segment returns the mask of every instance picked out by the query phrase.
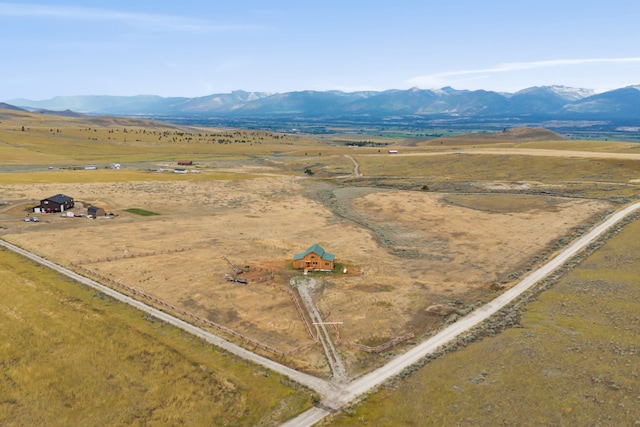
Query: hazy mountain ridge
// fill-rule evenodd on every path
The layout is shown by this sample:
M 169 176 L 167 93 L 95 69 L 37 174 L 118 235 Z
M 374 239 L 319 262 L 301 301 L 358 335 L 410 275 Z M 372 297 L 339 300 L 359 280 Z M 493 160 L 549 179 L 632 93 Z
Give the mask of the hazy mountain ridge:
M 540 115 L 560 118 L 582 116 L 589 117 L 597 115 L 613 118 L 637 117 L 640 113 L 640 84 L 597 94 L 593 90 L 558 86 L 531 87 L 514 93 L 503 93 L 481 90 L 457 90 L 449 87 L 433 90 L 414 89 L 402 90 L 342 92 L 338 91 L 301 91 L 277 93 L 234 91 L 230 93 L 191 98 L 183 97 L 163 97 L 152 95 L 126 96 L 82 96 L 56 97 L 48 100 L 36 101 L 21 99 L 7 100 L 8 104 L 27 109 L 70 110 L 85 114 L 202 116 L 252 117 L 271 116 L 292 116 L 296 115 L 308 117 L 416 115 L 421 116 L 436 115 L 474 117 L 499 117 Z
M 24 109 L 8 103 L 0 102 L 0 109 L 10 110 L 21 111 L 28 111 Z

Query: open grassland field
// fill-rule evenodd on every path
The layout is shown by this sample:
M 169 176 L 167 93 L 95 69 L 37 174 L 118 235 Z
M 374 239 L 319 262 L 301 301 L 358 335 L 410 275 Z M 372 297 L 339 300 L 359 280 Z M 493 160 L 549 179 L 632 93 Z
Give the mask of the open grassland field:
M 472 132 L 460 135 L 450 136 L 442 138 L 433 138 L 425 139 L 415 138 L 410 146 L 438 146 L 442 147 L 447 146 L 469 146 L 474 147 L 486 145 L 515 146 L 523 142 L 529 142 L 550 141 L 554 143 L 566 140 L 562 136 L 546 129 L 532 128 L 514 128 L 499 132 Z
M 95 183 L 101 182 L 108 183 L 122 183 L 142 181 L 153 181 L 157 182 L 168 181 L 201 181 L 246 179 L 256 177 L 250 173 L 242 173 L 211 170 L 196 174 L 176 174 L 168 172 L 156 171 L 152 172 L 140 170 L 106 170 L 67 170 L 52 172 L 13 173 L 0 175 L 0 184 L 12 184 L 57 183 L 61 184 L 90 182 Z
M 225 281 L 222 276 L 233 273 L 222 256 L 243 267 L 275 270 L 275 282 L 285 286 L 296 272 L 290 267 L 293 255 L 318 242 L 348 268 L 349 274 L 315 274 L 322 284 L 315 289 L 316 304 L 328 320 L 346 322 L 341 332 L 344 354 L 353 374 L 366 367 L 368 354 L 350 349 L 349 343 L 375 346 L 410 332 L 421 335 L 441 325 L 449 314 L 462 312 L 492 297 L 493 291 L 509 285 L 538 258 L 555 251 L 560 238 L 597 219 L 613 205 L 604 201 L 510 194 L 488 195 L 457 195 L 368 188 L 334 188 L 304 177 L 270 176 L 265 178 L 229 181 L 197 181 L 65 184 L 4 185 L 5 198 L 39 199 L 41 194 L 69 193 L 84 204 L 102 206 L 119 215 L 111 219 L 62 218 L 57 214 L 40 215 L 40 223 L 23 222 L 24 204 L 7 211 L 0 217 L 5 239 L 71 268 L 73 263 L 147 293 L 283 351 L 307 344 L 310 339 L 289 294 L 259 282 L 245 286 Z M 317 374 L 329 373 L 319 345 L 292 357 L 292 365 Z M 126 211 L 132 207 L 160 214 L 144 217 Z M 324 199 L 304 196 L 305 192 L 322 193 Z
M 516 150 L 511 150 L 508 154 L 500 152 L 493 153 L 481 152 L 447 153 L 382 157 L 366 155 L 356 157 L 364 176 L 358 184 L 393 186 L 403 186 L 410 189 L 438 191 L 475 192 L 516 191 L 533 194 L 553 194 L 561 196 L 611 199 L 615 197 L 635 199 L 640 193 L 640 158 L 606 158 L 590 157 L 588 153 L 583 156 L 564 156 L 561 151 L 555 151 L 556 156 L 548 155 L 533 155 L 529 152 L 518 154 Z
M 614 153 L 626 153 L 630 154 L 637 153 L 640 149 L 640 145 L 635 143 L 608 141 L 576 141 L 566 140 L 564 141 L 536 141 L 519 143 L 514 146 L 520 149 L 534 149 L 541 150 L 549 149 L 554 150 L 577 151 L 583 152 L 587 151 L 603 153 L 611 152 Z
M 358 406 L 350 409 L 324 425 L 339 426 L 367 425 L 386 426 L 406 425 L 481 426 L 511 425 L 526 426 L 543 425 L 566 426 L 631 426 L 640 424 L 640 346 L 638 342 L 640 331 L 640 223 L 636 220 L 560 280 L 556 285 L 540 294 L 535 302 L 529 303 L 520 319 L 520 328 L 507 330 L 498 335 L 484 339 L 429 363 L 405 378 L 391 382 Z
M 495 147 L 510 148 L 508 147 L 564 150 L 570 151 L 574 149 L 581 152 L 587 151 L 610 152 L 635 152 L 639 147 L 637 143 L 602 140 L 571 140 L 546 129 L 534 128 L 514 128 L 499 132 L 473 132 L 442 138 L 421 139 L 416 137 L 402 142 L 409 147 L 438 147 L 442 148 L 451 147 L 472 149 L 484 146 L 489 147 Z
M 0 422 L 2 426 L 136 425 L 158 426 L 177 425 L 276 425 L 310 406 L 310 392 L 288 388 L 286 379 L 219 351 L 213 347 L 122 304 L 67 279 L 5 250 L 0 250 Z
M 275 134 L 268 132 L 187 128 L 153 122 L 120 118 L 82 117 L 59 117 L 4 110 L 0 112 L 0 148 L 3 154 L 0 163 L 7 165 L 51 165 L 55 166 L 82 165 L 86 162 L 107 164 L 113 162 L 126 163 L 146 161 L 176 161 L 185 158 L 195 161 L 216 154 L 244 159 L 248 156 L 281 150 L 287 150 L 296 145 L 318 145 L 317 141 L 304 137 Z
M 324 321 L 342 322 L 334 341 L 352 378 L 383 364 L 395 352 L 400 352 L 489 300 L 625 202 L 639 198 L 640 158 L 627 152 L 617 154 L 591 143 L 583 153 L 578 145 L 552 151 L 553 144 L 567 144 L 557 134 L 543 132 L 503 135 L 495 142 L 475 145 L 471 135 L 467 146 L 459 140 L 453 148 L 402 142 L 396 155 L 387 154 L 387 148 L 368 147 L 340 140 L 254 131 L 195 129 L 127 119 L 93 118 L 50 118 L 40 115 L 2 112 L 0 116 L 0 146 L 13 154 L 0 160 L 0 237 L 126 293 L 132 288 L 244 336 L 245 342 L 212 328 L 225 338 L 254 350 L 253 340 L 287 355 L 262 353 L 302 371 L 328 378 L 332 374 L 321 345 L 313 343 L 305 326 L 308 316 L 298 311 L 289 290 L 291 279 L 303 276 L 301 271 L 292 269 L 292 257 L 315 243 L 336 256 L 338 267 L 331 273 L 314 272 L 309 276 L 318 282 L 310 292 Z M 22 220 L 41 199 L 61 193 L 74 197 L 76 218 L 41 213 L 39 223 Z M 368 353 L 358 346 L 374 347 L 408 334 L 415 337 L 382 354 Z M 247 286 L 224 279 L 234 272 L 223 256 L 242 269 L 248 266 Z M 105 219 L 86 219 L 87 205 L 100 206 L 113 215 Z M 543 150 L 517 147 L 529 143 L 546 144 Z M 122 164 L 119 170 L 104 169 L 111 161 Z M 84 170 L 83 164 L 101 165 L 99 170 Z M 177 161 L 194 160 L 194 165 L 179 166 Z M 180 166 L 188 173 L 173 173 Z

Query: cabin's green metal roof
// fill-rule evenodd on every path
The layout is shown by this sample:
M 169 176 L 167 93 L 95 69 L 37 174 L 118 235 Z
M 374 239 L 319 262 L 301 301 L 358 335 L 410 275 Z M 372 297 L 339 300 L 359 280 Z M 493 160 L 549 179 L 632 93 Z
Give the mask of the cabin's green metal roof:
M 293 261 L 303 259 L 307 255 L 312 252 L 318 254 L 321 258 L 321 259 L 333 262 L 334 260 L 334 255 L 325 251 L 322 247 L 317 244 L 314 244 L 308 248 L 305 252 L 296 254 L 293 259 Z

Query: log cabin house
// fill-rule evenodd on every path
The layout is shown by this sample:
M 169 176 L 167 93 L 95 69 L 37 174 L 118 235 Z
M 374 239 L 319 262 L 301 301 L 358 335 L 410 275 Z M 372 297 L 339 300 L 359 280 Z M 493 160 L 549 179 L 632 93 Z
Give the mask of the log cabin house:
M 304 252 L 296 254 L 293 259 L 293 264 L 294 268 L 301 269 L 308 271 L 312 271 L 316 270 L 323 271 L 332 271 L 334 267 L 334 255 L 325 251 L 324 249 L 317 244 L 314 244 Z

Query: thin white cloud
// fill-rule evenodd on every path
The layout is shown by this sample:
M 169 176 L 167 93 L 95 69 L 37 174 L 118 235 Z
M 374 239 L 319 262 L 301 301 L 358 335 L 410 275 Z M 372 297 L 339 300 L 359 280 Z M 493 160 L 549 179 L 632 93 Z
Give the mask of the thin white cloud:
M 132 26 L 155 30 L 187 32 L 220 32 L 246 29 L 246 26 L 228 25 L 218 25 L 202 20 L 170 15 L 141 13 L 122 12 L 109 9 L 43 5 L 39 4 L 24 4 L 0 2 L 0 17 L 15 17 L 36 18 L 40 17 L 71 20 L 82 20 L 105 21 L 118 22 Z
M 456 82 L 489 78 L 496 74 L 535 69 L 560 67 L 580 65 L 603 64 L 621 64 L 640 63 L 640 57 L 628 57 L 626 58 L 596 58 L 574 59 L 566 59 L 539 61 L 505 63 L 494 66 L 496 67 L 472 70 L 464 70 L 436 73 L 428 75 L 414 77 L 407 80 L 407 83 L 413 86 L 426 87 L 440 87 L 452 84 Z

